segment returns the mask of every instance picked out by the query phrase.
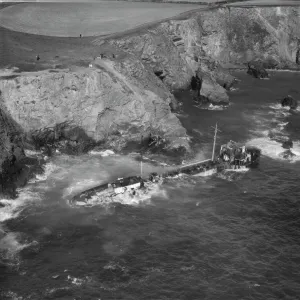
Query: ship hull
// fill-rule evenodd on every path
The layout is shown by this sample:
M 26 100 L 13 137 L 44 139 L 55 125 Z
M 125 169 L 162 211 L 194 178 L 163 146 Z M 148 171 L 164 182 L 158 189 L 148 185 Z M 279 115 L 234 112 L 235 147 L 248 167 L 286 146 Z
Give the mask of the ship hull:
M 138 197 L 140 193 L 144 194 L 147 193 L 147 186 L 154 184 L 158 185 L 162 183 L 164 178 L 174 178 L 181 174 L 185 174 L 190 176 L 203 177 L 211 176 L 219 172 L 229 172 L 227 171 L 243 172 L 258 165 L 261 151 L 254 147 L 247 147 L 231 141 L 227 144 L 221 146 L 220 154 L 216 160 L 210 159 L 198 162 L 183 165 L 172 171 L 160 175 L 153 173 L 145 180 L 138 176 L 133 176 L 125 178 L 120 178 L 114 182 L 103 184 L 85 191 L 73 197 L 70 204 L 86 205 L 94 200 L 91 200 L 94 196 L 107 198 L 112 200 L 116 197 L 129 195 L 131 197 Z M 212 156 L 214 158 L 214 150 Z
M 203 172 L 197 173 L 192 175 L 192 176 L 201 177 L 206 177 L 211 176 L 217 173 L 218 172 L 217 168 L 212 168 L 214 169 L 206 170 Z

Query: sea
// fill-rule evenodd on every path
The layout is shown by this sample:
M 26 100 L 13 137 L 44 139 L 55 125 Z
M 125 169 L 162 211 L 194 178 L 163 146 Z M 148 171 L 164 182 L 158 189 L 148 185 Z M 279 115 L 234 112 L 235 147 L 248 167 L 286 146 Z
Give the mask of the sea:
M 280 99 L 288 95 L 300 100 L 300 74 L 295 72 L 271 72 L 269 80 L 257 80 L 240 71 L 234 75 L 240 80 L 230 94 L 230 104 L 228 108 L 220 106 L 201 108 L 193 102 L 189 91 L 182 92 L 177 95 L 182 111 L 177 115 L 187 130 L 196 159 L 211 158 L 214 131 L 213 127 L 218 124 L 217 148 L 230 140 L 258 147 L 263 151 L 259 166 L 247 171 L 228 171 L 207 177 L 183 176 L 169 179 L 149 192 L 148 196 L 141 198 L 121 197 L 115 200 L 94 199 L 91 206 L 75 206 L 69 202 L 75 194 L 94 186 L 114 179 L 139 173 L 140 165 L 135 153 L 119 154 L 109 150 L 89 153 L 79 157 L 62 155 L 57 155 L 48 160 L 44 173 L 31 180 L 25 187 L 20 189 L 16 200 L 0 199 L 0 299 L 26 299 L 39 300 L 44 299 L 147 300 L 205 299 L 214 300 L 251 300 L 300 299 L 300 109 L 293 111 L 280 107 Z M 144 174 L 172 167 L 172 160 L 162 155 L 144 157 Z M 287 158 L 282 143 L 287 140 L 293 140 L 293 149 Z M 32 157 L 38 153 L 28 152 Z

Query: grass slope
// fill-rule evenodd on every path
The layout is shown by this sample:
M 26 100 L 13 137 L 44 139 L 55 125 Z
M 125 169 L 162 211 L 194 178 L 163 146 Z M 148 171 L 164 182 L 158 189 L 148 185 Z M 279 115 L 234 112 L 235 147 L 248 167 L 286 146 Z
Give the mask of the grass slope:
M 298 6 L 300 5 L 300 1 L 298 0 L 254 0 L 250 0 L 248 1 L 239 1 L 234 3 L 228 4 L 228 6 L 235 7 L 255 7 L 274 6 Z
M 178 4 L 150 3 L 103 1 L 104 2 L 92 3 L 27 3 L 6 7 L 0 11 L 0 26 L 16 31 L 42 35 L 66 37 L 78 37 L 80 33 L 84 36 L 105 35 L 130 29 L 148 22 L 152 22 L 171 17 L 179 14 L 199 7 L 192 4 Z

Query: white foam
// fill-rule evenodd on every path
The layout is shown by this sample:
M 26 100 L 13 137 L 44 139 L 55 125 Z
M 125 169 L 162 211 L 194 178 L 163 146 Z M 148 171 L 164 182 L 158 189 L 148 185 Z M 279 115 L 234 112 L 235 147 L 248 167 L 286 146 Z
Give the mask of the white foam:
M 32 245 L 36 245 L 37 243 L 38 242 L 34 241 L 30 243 L 23 243 L 23 245 L 20 241 L 21 237 L 21 234 L 19 233 L 14 232 L 10 232 L 0 239 L 0 253 L 2 257 L 6 260 L 8 260 L 11 262 L 8 264 L 15 266 L 15 265 L 19 265 L 20 261 L 19 256 L 18 258 L 18 253 L 25 248 L 29 247 Z
M 280 124 L 279 122 L 277 126 L 279 127 L 279 130 L 284 130 L 284 128 L 290 123 L 288 122 L 281 122 Z
M 290 150 L 295 156 L 290 159 L 291 162 L 295 162 L 300 161 L 300 141 L 296 141 L 294 142 L 293 143 L 293 148 L 290 149 Z
M 63 198 L 67 197 L 71 195 L 75 195 L 75 194 L 87 189 L 88 189 L 101 184 L 100 182 L 94 179 L 90 178 L 91 179 L 86 179 L 77 181 L 72 184 L 72 185 L 65 189 L 64 190 L 63 194 Z
M 279 103 L 274 103 L 270 105 L 269 108 L 277 110 L 285 110 L 289 111 L 290 109 L 291 108 L 287 106 L 283 106 Z
M 18 240 L 21 238 L 19 233 L 13 232 L 11 232 L 7 234 L 0 240 L 0 250 L 5 250 L 9 252 L 10 254 L 14 254 L 31 245 L 33 243 L 21 244 Z
M 270 115 L 275 115 L 276 118 L 284 118 L 290 115 L 291 114 L 290 107 L 288 106 L 284 106 L 284 107 L 279 103 L 274 103 L 270 105 L 269 104 L 269 108 L 273 109 L 267 113 Z
M 285 160 L 293 162 L 298 161 L 300 160 L 300 142 L 298 142 L 294 143 L 294 148 L 290 149 L 291 151 L 295 156 L 289 159 L 284 158 L 282 153 L 286 151 L 287 150 L 283 148 L 281 143 L 277 142 L 266 137 L 259 137 L 261 138 L 257 138 L 250 140 L 252 141 L 247 142 L 247 146 L 248 145 L 254 146 L 262 150 L 262 155 L 268 156 L 269 157 L 275 159 Z
M 67 280 L 71 282 L 73 284 L 77 286 L 81 286 L 86 280 L 87 279 L 82 279 L 70 276 L 71 275 L 68 275 Z
M 41 152 L 39 151 L 25 149 L 25 155 L 31 157 L 41 155 Z
M 234 91 L 238 91 L 239 89 L 240 88 L 231 87 L 229 90 L 233 92 Z
M 200 105 L 194 105 L 194 107 L 195 107 L 202 110 L 213 110 L 220 111 L 228 108 L 228 106 L 218 105 L 214 105 L 211 103 L 207 106 L 208 105 L 204 105 L 198 104 Z
M 34 183 L 44 181 L 46 181 L 49 176 L 55 171 L 60 168 L 58 167 L 60 166 L 53 164 L 55 163 L 49 162 L 43 166 L 44 172 L 41 174 L 36 174 L 34 178 L 29 181 L 29 183 Z
M 93 150 L 88 153 L 91 155 L 99 155 L 103 157 L 105 157 L 115 155 L 114 151 L 110 150 L 100 151 L 93 151 Z
M 225 109 L 229 106 L 217 105 L 210 104 L 208 108 L 208 110 L 215 110 L 220 111 Z
M 41 199 L 39 194 L 30 190 L 30 186 L 26 188 L 18 190 L 19 195 L 17 199 L 12 200 L 4 199 L 0 199 L 0 203 L 4 205 L 5 206 L 0 208 L 0 222 L 4 222 L 4 221 L 18 217 L 19 215 L 26 206 L 30 203 L 34 202 L 39 202 Z

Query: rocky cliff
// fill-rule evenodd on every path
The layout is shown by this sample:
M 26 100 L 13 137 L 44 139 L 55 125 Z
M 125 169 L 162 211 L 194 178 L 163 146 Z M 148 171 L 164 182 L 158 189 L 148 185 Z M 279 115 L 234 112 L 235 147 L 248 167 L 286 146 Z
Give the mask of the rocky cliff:
M 176 18 L 113 37 L 94 39 L 91 46 L 101 58 L 91 57 L 91 66 L 71 67 L 67 70 L 48 70 L 35 73 L 23 73 L 1 78 L 0 82 L 1 98 L 1 112 L 14 126 L 14 131 L 21 131 L 25 133 L 40 132 L 47 128 L 54 140 L 62 137 L 75 143 L 79 142 L 83 135 L 96 142 L 105 142 L 120 150 L 129 141 L 140 141 L 142 135 L 147 136 L 150 132 L 168 139 L 170 148 L 189 147 L 186 131 L 172 111 L 176 108 L 176 101 L 171 93 L 175 90 L 189 88 L 191 77 L 197 72 L 203 79 L 201 95 L 215 103 L 228 103 L 229 99 L 225 91 L 232 83 L 234 78 L 227 72 L 226 67 L 235 65 L 242 66 L 250 60 L 258 58 L 266 62 L 269 67 L 284 68 L 297 68 L 299 61 L 299 49 L 300 27 L 299 8 L 293 7 L 267 8 L 221 8 L 192 13 Z M 1 121 L 2 159 L 7 155 L 10 143 L 5 136 L 8 123 Z M 65 124 L 64 133 L 57 134 L 57 124 Z
M 258 58 L 266 61 L 270 60 L 270 66 L 275 66 L 277 63 L 277 68 L 292 68 L 296 67 L 296 59 L 299 48 L 300 28 L 299 7 L 271 7 L 239 8 L 232 7 L 230 8 L 219 9 L 217 14 L 211 10 L 198 18 L 202 26 L 204 36 L 202 40 L 204 52 L 213 59 L 225 64 L 227 63 L 242 64 L 250 60 Z

